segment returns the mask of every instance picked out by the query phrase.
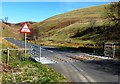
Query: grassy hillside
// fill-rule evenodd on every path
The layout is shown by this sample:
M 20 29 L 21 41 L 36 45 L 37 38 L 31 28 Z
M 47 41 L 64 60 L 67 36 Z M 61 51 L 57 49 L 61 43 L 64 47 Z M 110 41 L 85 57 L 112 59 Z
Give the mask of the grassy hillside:
M 82 23 L 89 22 L 94 19 L 95 20 L 101 20 L 103 19 L 104 11 L 104 5 L 102 6 L 93 7 L 87 8 L 79 9 L 62 14 L 58 15 L 57 15 L 53 17 L 51 17 L 47 19 L 42 22 L 34 24 L 33 27 L 41 27 L 41 30 L 44 31 L 56 29 L 63 28 L 72 24 L 77 23 Z
M 5 38 L 6 37 L 10 37 L 20 39 L 22 37 L 19 32 L 19 29 L 14 28 L 14 27 L 9 24 L 3 23 L 0 22 L 2 32 L 1 36 L 2 35 L 1 37 Z
M 47 19 L 42 22 L 36 23 L 31 26 L 33 28 L 39 28 L 40 32 L 39 30 L 40 35 L 38 41 L 38 42 L 43 41 L 42 45 L 43 44 L 55 45 L 55 43 L 61 45 L 63 45 L 72 44 L 68 46 L 70 46 L 75 45 L 79 47 L 80 46 L 85 46 L 89 44 L 100 43 L 107 41 L 120 41 L 120 28 L 116 28 L 113 23 L 108 24 L 110 23 L 109 22 L 106 18 L 105 20 L 105 6 L 110 6 L 108 5 L 100 5 L 102 6 L 97 6 L 86 8 L 79 9 L 62 14 L 51 17 Z

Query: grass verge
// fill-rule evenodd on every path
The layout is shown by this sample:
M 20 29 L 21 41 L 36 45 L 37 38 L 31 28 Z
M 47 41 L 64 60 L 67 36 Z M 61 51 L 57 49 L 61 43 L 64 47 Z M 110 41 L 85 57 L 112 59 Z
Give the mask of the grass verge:
M 56 73 L 52 68 L 48 68 L 48 66 L 44 65 L 43 65 L 40 63 L 38 63 L 30 61 L 26 60 L 28 61 L 23 61 L 17 60 L 12 63 L 10 63 L 9 68 L 10 68 L 8 72 L 7 73 L 5 72 L 3 73 L 2 84 L 11 83 L 22 83 L 20 82 L 25 83 L 33 83 L 31 84 L 37 83 L 35 84 L 41 83 L 56 82 L 65 82 L 65 78 L 60 74 Z
M 2 75 L 2 79 L 1 83 L 4 84 L 22 83 L 29 83 L 36 84 L 41 83 L 56 82 L 64 82 L 66 81 L 65 77 L 64 77 L 60 74 L 57 73 L 51 68 L 46 65 L 40 64 L 42 63 L 34 62 L 32 61 L 27 59 L 26 61 L 22 61 L 21 59 L 23 56 L 22 51 L 19 51 L 19 56 L 17 55 L 18 51 L 10 51 L 10 55 L 9 62 L 8 64 L 4 64 L 6 63 L 6 57 L 7 55 L 2 52 L 2 64 L 1 63 L 0 66 L 1 64 L 3 68 L 3 73 L 1 73 Z M 3 40 L 3 48 L 17 48 L 16 46 L 10 43 L 5 40 Z M 29 54 L 27 54 L 28 56 L 29 59 Z

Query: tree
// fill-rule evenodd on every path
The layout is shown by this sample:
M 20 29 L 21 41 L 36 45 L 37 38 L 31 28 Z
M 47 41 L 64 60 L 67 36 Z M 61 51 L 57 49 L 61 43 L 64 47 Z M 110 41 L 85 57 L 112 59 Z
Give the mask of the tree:
M 3 23 L 4 21 L 4 19 L 0 19 Z
M 5 19 L 0 19 L 3 23 L 7 23 L 8 19 L 8 17 L 3 18 Z
M 116 2 L 111 2 L 110 5 L 105 7 L 105 9 L 106 15 L 109 20 L 113 22 L 118 26 L 120 23 L 120 1 Z
M 32 34 L 31 34 L 27 37 L 31 40 L 36 40 L 34 41 L 38 40 L 39 34 L 39 28 L 32 28 L 31 31 L 32 29 Z
M 5 16 L 4 20 L 7 24 L 8 18 L 9 17 L 6 17 Z

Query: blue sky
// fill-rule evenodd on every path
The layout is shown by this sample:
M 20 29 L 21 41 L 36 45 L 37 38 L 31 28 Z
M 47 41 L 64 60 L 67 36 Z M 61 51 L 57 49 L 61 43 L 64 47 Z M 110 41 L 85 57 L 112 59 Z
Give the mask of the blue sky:
M 2 16 L 0 16 L 0 18 L 9 17 L 8 22 L 15 23 L 27 21 L 32 21 L 39 22 L 55 15 L 59 14 L 73 10 L 80 8 L 83 8 L 97 5 L 106 4 L 109 2 L 2 2 Z

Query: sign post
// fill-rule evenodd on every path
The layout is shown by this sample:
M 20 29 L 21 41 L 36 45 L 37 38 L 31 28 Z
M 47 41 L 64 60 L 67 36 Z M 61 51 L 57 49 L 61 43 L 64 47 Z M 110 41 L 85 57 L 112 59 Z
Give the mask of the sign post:
M 24 49 L 25 47 L 24 51 L 25 55 L 24 53 L 24 61 L 26 58 L 26 34 L 27 36 L 26 32 L 24 37 L 25 37 Z
M 30 34 L 31 32 L 31 31 L 27 23 L 25 22 L 20 30 L 20 33 L 24 33 L 24 38 L 25 36 L 24 40 L 25 38 L 24 49 L 24 60 L 26 60 L 26 46 L 27 48 L 26 43 L 27 34 Z

